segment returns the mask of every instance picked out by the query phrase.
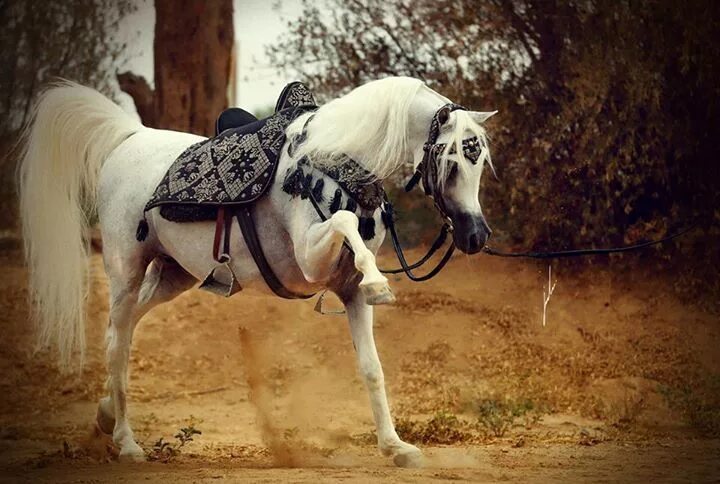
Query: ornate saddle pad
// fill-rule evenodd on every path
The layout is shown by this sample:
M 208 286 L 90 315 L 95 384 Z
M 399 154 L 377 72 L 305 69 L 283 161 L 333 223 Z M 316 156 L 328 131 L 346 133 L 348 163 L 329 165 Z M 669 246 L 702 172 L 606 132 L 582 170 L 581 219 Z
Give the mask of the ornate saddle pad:
M 160 206 L 160 213 L 166 219 L 177 222 L 189 222 L 216 219 L 217 207 L 247 204 L 254 202 L 263 195 L 273 183 L 281 151 L 286 141 L 285 130 L 297 117 L 316 106 L 307 102 L 315 100 L 309 90 L 300 83 L 291 83 L 283 91 L 277 106 L 285 106 L 268 118 L 224 130 L 215 137 L 196 143 L 185 150 L 171 166 L 145 207 L 145 211 Z

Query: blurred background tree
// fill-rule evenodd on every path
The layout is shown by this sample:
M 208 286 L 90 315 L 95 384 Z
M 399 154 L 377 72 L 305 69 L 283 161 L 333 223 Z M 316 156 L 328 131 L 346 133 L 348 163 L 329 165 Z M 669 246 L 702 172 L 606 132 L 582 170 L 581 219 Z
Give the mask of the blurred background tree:
M 44 85 L 56 78 L 64 78 L 95 88 L 112 97 L 117 93 L 117 84 L 133 98 L 142 121 L 149 126 L 208 135 L 213 133 L 216 116 L 228 103 L 227 97 L 233 39 L 233 0 L 158 0 L 154 2 L 156 17 L 154 41 L 154 87 L 141 77 L 130 72 L 116 74 L 117 69 L 125 64 L 126 45 L 116 41 L 120 21 L 136 9 L 137 0 L 49 0 L 41 3 L 31 0 L 0 0 L 0 64 L 3 68 L 0 78 L 0 101 L 3 113 L 0 122 L 0 228 L 11 229 L 17 224 L 14 178 L 16 159 L 12 149 L 21 128 L 29 119 L 35 98 Z
M 660 0 L 617 1 L 589 0 L 366 0 L 306 2 L 301 19 L 290 24 L 288 33 L 268 50 L 275 65 L 304 77 L 327 99 L 369 80 L 389 75 L 407 75 L 420 78 L 450 99 L 478 110 L 499 109 L 500 114 L 488 122 L 500 181 L 485 176 L 482 192 L 483 206 L 502 243 L 540 250 L 585 246 L 611 246 L 664 235 L 699 219 L 703 228 L 677 244 L 689 252 L 696 264 L 678 284 L 683 286 L 713 284 L 716 294 L 720 289 L 715 270 L 720 264 L 720 251 L 706 241 L 720 235 L 718 144 L 720 45 L 710 41 L 719 30 L 720 3 L 710 0 L 671 2 Z M 664 249 L 667 258 L 678 254 Z
M 94 87 L 107 94 L 112 94 L 111 85 L 116 65 L 122 62 L 124 46 L 114 41 L 120 19 L 135 9 L 133 0 L 48 0 L 41 2 L 30 0 L 5 0 L 0 2 L 0 83 L 2 114 L 0 118 L 0 228 L 15 224 L 14 158 L 9 154 L 19 131 L 30 115 L 33 101 L 43 85 L 57 77 L 61 77 Z
M 143 123 L 147 126 L 181 131 L 210 136 L 214 133 L 216 116 L 228 105 L 228 86 L 234 37 L 232 0 L 155 0 L 156 22 L 153 48 L 154 60 L 154 90 L 143 77 L 127 72 L 117 74 L 120 87 L 132 97 Z

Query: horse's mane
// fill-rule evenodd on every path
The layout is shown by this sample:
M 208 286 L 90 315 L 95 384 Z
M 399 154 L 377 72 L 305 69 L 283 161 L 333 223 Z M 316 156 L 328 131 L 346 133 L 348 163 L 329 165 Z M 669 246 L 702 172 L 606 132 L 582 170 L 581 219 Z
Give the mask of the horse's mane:
M 412 160 L 414 147 L 409 145 L 409 111 L 415 97 L 423 87 L 447 104 L 450 100 L 426 87 L 422 81 L 407 77 L 389 77 L 365 84 L 319 108 L 308 126 L 307 140 L 299 147 L 296 155 L 297 159 L 307 156 L 312 164 L 330 166 L 345 162 L 347 155 L 362 164 L 370 173 L 380 179 L 384 179 L 402 165 Z M 455 146 L 458 153 L 463 153 L 462 142 L 468 132 L 476 136 L 482 147 L 479 163 L 488 163 L 492 168 L 485 129 L 474 121 L 466 111 L 458 110 L 450 114 L 455 117 L 455 126 L 446 149 L 438 159 L 438 181 L 443 184 L 449 173 L 448 155 L 451 147 Z M 290 137 L 302 130 L 310 114 L 306 114 L 294 121 L 287 131 Z M 459 163 L 460 169 L 465 169 L 466 163 Z
M 423 84 L 420 80 L 407 77 L 389 77 L 362 85 L 349 93 L 320 107 L 308 127 L 308 139 L 298 148 L 297 157 L 307 155 L 313 164 L 330 165 L 341 163 L 346 155 L 361 163 L 368 171 L 382 180 L 404 163 L 412 159 L 411 147 L 408 142 L 408 130 L 409 110 L 414 98 Z M 308 116 L 303 116 L 294 122 L 288 132 L 299 132 Z

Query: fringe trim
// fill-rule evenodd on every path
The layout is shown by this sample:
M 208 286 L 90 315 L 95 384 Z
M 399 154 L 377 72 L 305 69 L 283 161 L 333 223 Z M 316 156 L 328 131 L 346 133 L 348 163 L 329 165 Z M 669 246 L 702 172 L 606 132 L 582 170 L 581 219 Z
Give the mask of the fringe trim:
M 331 200 L 330 210 L 332 214 L 336 213 L 340 208 L 342 200 L 342 193 L 340 189 L 338 188 L 335 192 L 332 201 Z
M 301 199 L 307 199 L 310 195 L 311 188 L 312 182 L 313 179 L 311 174 L 306 174 L 304 180 L 301 190 Z
M 318 203 L 322 202 L 324 198 L 323 196 L 324 180 L 320 177 L 316 182 L 314 187 L 312 191 L 312 194 L 315 199 Z
M 357 207 L 357 202 L 353 199 L 348 197 L 346 204 L 345 210 L 349 211 L 354 213 L 356 211 Z
M 375 229 L 376 224 L 375 220 L 372 216 L 366 217 L 359 217 L 359 223 L 358 230 L 363 240 L 370 240 L 374 239 L 376 234 Z
M 304 176 L 303 170 L 299 166 L 295 170 L 287 174 L 282 186 L 282 190 L 294 197 L 299 196 L 302 192 L 303 187 L 302 183 Z
M 136 240 L 139 242 L 143 242 L 147 237 L 149 233 L 149 226 L 146 219 L 143 218 L 138 224 L 136 232 Z

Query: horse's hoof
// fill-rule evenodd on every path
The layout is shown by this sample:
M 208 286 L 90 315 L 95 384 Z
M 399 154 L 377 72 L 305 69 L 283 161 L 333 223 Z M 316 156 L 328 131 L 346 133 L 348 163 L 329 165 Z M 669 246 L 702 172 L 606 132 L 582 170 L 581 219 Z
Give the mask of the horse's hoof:
M 123 447 L 121 449 L 118 456 L 118 461 L 125 463 L 131 463 L 144 462 L 146 461 L 146 457 L 145 453 L 141 447 L 137 444 L 133 442 L 132 444 L 127 444 Z
M 387 282 L 378 283 L 360 284 L 361 290 L 365 298 L 366 303 L 369 305 L 391 304 L 397 301 Z
M 115 419 L 112 414 L 109 410 L 111 403 L 109 397 L 104 397 L 106 398 L 101 399 L 98 405 L 96 420 L 99 428 L 104 434 L 112 435 L 114 429 L 115 423 Z
M 404 468 L 417 468 L 422 467 L 423 457 L 421 451 L 417 449 L 414 449 L 407 452 L 397 454 L 393 457 L 393 461 L 396 466 Z

